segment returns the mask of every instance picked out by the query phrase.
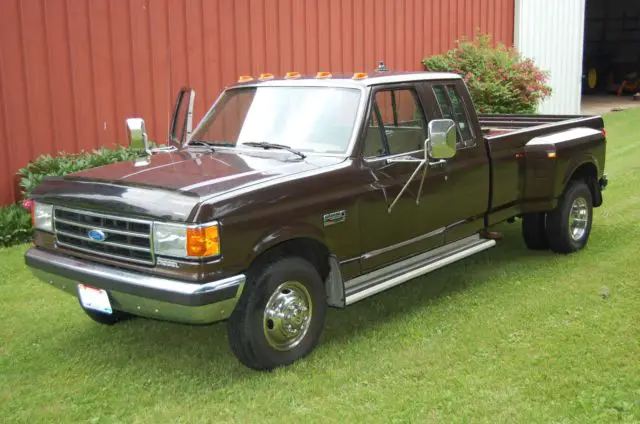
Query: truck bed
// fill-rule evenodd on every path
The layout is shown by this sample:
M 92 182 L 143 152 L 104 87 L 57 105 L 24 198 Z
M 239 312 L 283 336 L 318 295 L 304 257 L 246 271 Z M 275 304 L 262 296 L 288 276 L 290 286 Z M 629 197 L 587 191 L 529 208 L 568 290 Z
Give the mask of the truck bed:
M 566 161 L 575 159 L 574 155 L 562 155 L 550 168 L 546 158 L 536 162 L 535 155 L 527 155 L 528 161 L 519 161 L 517 156 L 525 153 L 527 144 L 533 139 L 581 128 L 586 128 L 604 132 L 602 116 L 567 115 L 516 115 L 498 114 L 492 115 L 480 114 L 478 118 L 490 158 L 492 176 L 489 224 L 494 224 L 524 210 L 526 203 L 535 201 L 534 197 L 544 197 L 530 187 L 560 187 L 560 182 L 550 180 L 560 175 L 561 181 L 565 176 L 565 172 L 574 165 Z M 593 141 L 591 136 L 583 136 L 570 133 L 564 138 L 572 142 L 552 149 L 562 149 L 579 144 L 584 145 L 583 149 L 598 158 L 604 158 L 604 144 L 600 144 L 598 140 Z M 553 199 L 558 193 L 545 193 L 546 198 Z M 544 175 L 551 179 L 545 181 Z M 601 140 L 605 135 L 600 135 Z
M 580 125 L 591 127 L 601 119 L 599 116 L 583 115 L 563 115 L 509 114 L 479 114 L 478 119 L 484 136 L 490 141 L 499 136 L 526 129 L 542 129 L 553 125 L 550 124 L 560 124 L 552 127 L 561 127 L 558 129 L 564 129 L 565 125 L 573 126 L 580 122 Z

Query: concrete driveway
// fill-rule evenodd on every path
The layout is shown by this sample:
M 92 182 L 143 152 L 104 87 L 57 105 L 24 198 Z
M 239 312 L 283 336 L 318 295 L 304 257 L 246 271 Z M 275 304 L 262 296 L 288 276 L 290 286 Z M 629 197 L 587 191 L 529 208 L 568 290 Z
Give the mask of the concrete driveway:
M 619 97 L 615 95 L 582 95 L 581 113 L 588 115 L 601 115 L 613 111 L 626 109 L 636 107 L 640 107 L 640 100 L 636 100 L 634 101 L 632 96 L 623 96 Z

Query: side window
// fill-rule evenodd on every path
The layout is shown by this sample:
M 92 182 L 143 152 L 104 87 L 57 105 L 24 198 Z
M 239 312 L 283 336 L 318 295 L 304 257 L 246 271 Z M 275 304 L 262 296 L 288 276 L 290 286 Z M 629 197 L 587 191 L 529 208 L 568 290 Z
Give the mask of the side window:
M 471 131 L 464 107 L 460 98 L 454 86 L 447 86 L 447 91 L 452 104 L 455 116 L 454 120 L 457 124 L 465 147 L 469 146 L 473 144 L 473 139 Z
M 408 88 L 401 88 L 397 89 L 385 89 L 377 91 L 374 98 L 373 108 L 371 112 L 373 119 L 369 126 L 365 139 L 365 157 L 399 154 L 422 149 L 426 134 L 425 119 L 415 91 Z M 377 114 L 382 122 L 378 122 Z
M 454 115 L 451 106 L 449 102 L 448 97 L 443 86 L 434 86 L 433 88 L 436 98 L 444 119 L 450 119 L 454 120 Z
M 444 86 L 440 85 L 432 87 L 444 119 L 451 119 L 456 122 L 458 131 L 458 140 L 457 142 L 458 148 L 469 147 L 474 145 L 473 137 L 464 106 L 461 99 L 453 85 Z
M 381 128 L 378 121 L 377 114 L 372 109 L 371 115 L 371 119 L 369 120 L 369 124 L 366 130 L 364 150 L 364 157 L 374 157 L 383 156 L 387 153 L 383 143 L 381 134 Z

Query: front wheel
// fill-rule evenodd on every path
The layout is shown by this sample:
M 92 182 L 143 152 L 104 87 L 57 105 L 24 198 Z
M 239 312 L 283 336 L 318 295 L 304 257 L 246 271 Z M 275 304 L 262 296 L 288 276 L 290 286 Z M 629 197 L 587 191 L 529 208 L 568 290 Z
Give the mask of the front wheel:
M 546 224 L 547 228 L 547 236 L 551 250 L 558 253 L 571 253 L 581 249 L 586 245 L 589 237 L 592 225 L 593 209 L 593 202 L 591 193 L 587 184 L 583 181 L 571 181 L 560 198 L 557 207 L 552 211 L 548 213 Z
M 309 354 L 317 344 L 323 329 L 326 305 L 324 284 L 317 270 L 306 260 L 296 257 L 285 257 L 249 273 L 247 285 L 228 322 L 228 336 L 232 351 L 243 364 L 256 370 L 269 370 L 283 365 L 287 365 Z

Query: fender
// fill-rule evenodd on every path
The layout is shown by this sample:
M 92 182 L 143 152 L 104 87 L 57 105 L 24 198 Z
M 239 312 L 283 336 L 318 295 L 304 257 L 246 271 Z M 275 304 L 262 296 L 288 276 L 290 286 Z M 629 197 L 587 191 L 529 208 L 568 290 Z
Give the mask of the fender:
M 252 248 L 252 256 L 255 258 L 276 245 L 290 240 L 302 238 L 310 239 L 314 240 L 327 247 L 331 253 L 330 246 L 327 246 L 324 233 L 318 228 L 308 223 L 302 222 L 297 222 L 280 227 L 271 229 L 265 232 L 254 244 Z
M 597 171 L 595 176 L 596 182 L 601 169 L 596 158 L 593 154 L 586 153 L 578 157 L 572 159 L 568 161 L 565 167 L 565 171 L 562 175 L 562 179 L 558 178 L 555 186 L 554 195 L 556 198 L 560 196 L 569 182 L 571 178 L 579 168 L 585 165 L 593 165 Z
M 527 203 L 523 207 L 524 212 L 533 212 L 553 209 L 571 177 L 579 167 L 589 163 L 595 165 L 597 174 L 601 173 L 601 165 L 598 158 L 600 150 L 604 148 L 604 136 L 601 131 L 586 127 L 580 127 L 533 138 L 524 146 L 527 158 L 525 188 L 525 198 Z

